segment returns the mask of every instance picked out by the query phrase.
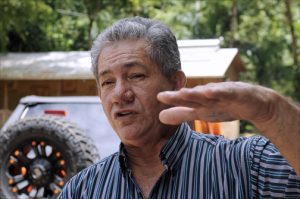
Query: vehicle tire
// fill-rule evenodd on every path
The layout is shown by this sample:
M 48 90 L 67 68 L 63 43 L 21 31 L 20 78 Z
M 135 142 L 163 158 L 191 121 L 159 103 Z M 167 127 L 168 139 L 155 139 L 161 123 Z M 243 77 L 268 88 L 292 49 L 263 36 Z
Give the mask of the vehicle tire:
M 5 199 L 18 198 L 56 198 L 67 181 L 71 177 L 78 172 L 88 166 L 100 160 L 99 154 L 95 146 L 85 132 L 74 124 L 60 117 L 48 116 L 29 118 L 21 120 L 11 126 L 6 130 L 0 133 L 0 197 Z

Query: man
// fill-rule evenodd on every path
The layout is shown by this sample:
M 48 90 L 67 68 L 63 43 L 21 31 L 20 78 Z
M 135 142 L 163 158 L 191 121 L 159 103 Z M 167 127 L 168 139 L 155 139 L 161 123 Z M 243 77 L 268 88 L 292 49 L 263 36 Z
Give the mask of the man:
M 299 173 L 299 121 L 300 111 L 298 107 L 290 103 L 284 98 L 273 91 L 266 88 L 239 82 L 230 82 L 196 87 L 192 89 L 182 89 L 187 79 L 181 69 L 178 47 L 174 35 L 165 25 L 158 21 L 136 17 L 131 19 L 125 19 L 118 22 L 99 35 L 92 48 L 92 67 L 99 89 L 99 93 L 105 113 L 115 131 L 121 139 L 120 151 L 104 159 L 98 163 L 82 171 L 70 180 L 59 197 L 61 198 L 244 198 L 275 197 L 279 198 L 290 197 L 300 197 L 300 179 L 292 168 L 273 145 L 265 138 L 258 136 L 249 139 L 243 138 L 231 141 L 221 137 L 194 133 L 184 121 L 189 121 L 197 118 L 209 121 L 229 121 L 235 119 L 246 119 L 254 123 L 280 150 L 290 163 Z M 289 117 L 288 113 L 294 116 Z

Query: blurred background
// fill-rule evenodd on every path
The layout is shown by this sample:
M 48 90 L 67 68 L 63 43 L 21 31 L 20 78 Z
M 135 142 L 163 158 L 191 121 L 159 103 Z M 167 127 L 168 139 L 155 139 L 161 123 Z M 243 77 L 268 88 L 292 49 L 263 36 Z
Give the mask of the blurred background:
M 222 38 L 222 47 L 239 49 L 241 59 L 246 69 L 240 76 L 240 80 L 260 84 L 276 90 L 297 102 L 300 102 L 300 72 L 299 55 L 300 29 L 300 0 L 169 0 L 63 0 L 0 0 L 0 53 L 5 54 L 11 52 L 37 52 L 60 51 L 88 51 L 91 45 L 91 41 L 105 28 L 121 18 L 135 16 L 149 17 L 159 19 L 168 25 L 176 35 L 177 39 L 197 39 Z M 240 129 L 242 133 L 248 132 L 255 133 L 255 128 L 246 122 L 242 122 Z M 0 85 L 1 103 L 5 103 L 3 99 L 5 87 Z M 75 86 L 66 84 L 65 87 Z M 13 81 L 10 86 L 14 88 Z

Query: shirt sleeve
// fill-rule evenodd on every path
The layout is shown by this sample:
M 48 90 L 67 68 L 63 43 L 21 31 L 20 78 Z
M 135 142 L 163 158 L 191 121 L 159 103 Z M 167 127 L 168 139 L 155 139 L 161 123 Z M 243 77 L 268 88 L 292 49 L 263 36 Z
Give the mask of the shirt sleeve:
M 300 176 L 297 176 L 295 172 L 292 167 L 288 164 L 287 160 L 283 157 L 275 146 L 267 139 L 263 137 L 259 136 L 254 136 L 252 140 L 250 148 L 250 168 L 251 178 L 252 198 L 300 198 Z

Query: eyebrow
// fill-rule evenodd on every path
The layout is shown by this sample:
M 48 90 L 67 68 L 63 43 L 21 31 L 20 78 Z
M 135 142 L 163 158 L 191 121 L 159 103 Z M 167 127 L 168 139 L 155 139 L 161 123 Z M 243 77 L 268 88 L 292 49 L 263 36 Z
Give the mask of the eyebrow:
M 99 72 L 98 77 L 99 78 L 103 76 L 105 76 L 105 75 L 110 73 L 110 70 L 108 69 L 106 70 L 102 70 L 104 71 Z
M 131 68 L 137 66 L 139 66 L 143 68 L 146 68 L 146 65 L 145 65 L 140 62 L 136 61 L 132 61 L 132 62 L 125 63 L 124 66 L 126 68 Z M 98 76 L 99 78 L 105 76 L 107 74 L 111 73 L 111 70 L 109 69 L 105 69 L 107 70 L 104 70 L 100 72 L 99 72 Z

